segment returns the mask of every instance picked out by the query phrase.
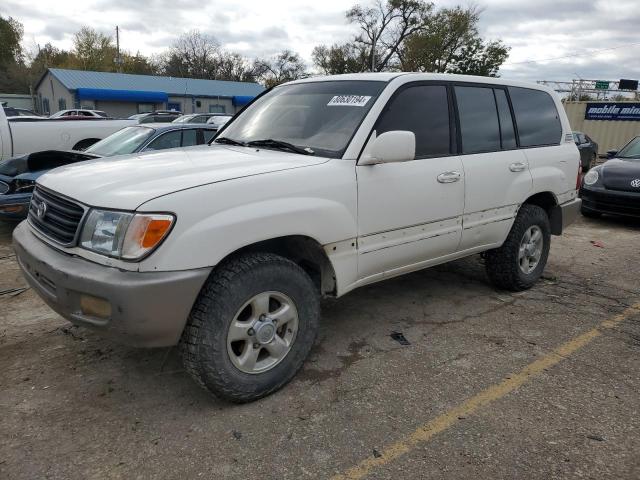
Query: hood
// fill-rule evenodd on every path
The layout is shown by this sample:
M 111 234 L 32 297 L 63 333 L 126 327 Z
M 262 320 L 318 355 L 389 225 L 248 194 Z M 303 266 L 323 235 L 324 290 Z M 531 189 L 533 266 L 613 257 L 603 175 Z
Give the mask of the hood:
M 201 146 L 92 160 L 55 169 L 40 177 L 38 183 L 54 191 L 91 206 L 119 209 L 133 210 L 150 199 L 188 188 L 249 176 L 325 163 L 328 158 L 308 156 L 272 150 L 220 145 Z
M 613 190 L 626 191 L 640 193 L 640 188 L 632 186 L 632 181 L 640 179 L 640 159 L 630 159 L 614 158 L 604 163 L 600 169 L 603 184 L 605 188 Z

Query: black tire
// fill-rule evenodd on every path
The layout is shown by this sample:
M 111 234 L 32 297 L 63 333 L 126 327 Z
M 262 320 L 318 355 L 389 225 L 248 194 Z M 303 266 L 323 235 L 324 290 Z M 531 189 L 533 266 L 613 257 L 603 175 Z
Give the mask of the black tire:
M 208 279 L 195 303 L 182 336 L 180 347 L 184 365 L 189 374 L 204 388 L 218 397 L 237 403 L 253 401 L 276 391 L 290 381 L 302 366 L 312 347 L 317 335 L 320 315 L 320 300 L 318 291 L 310 278 L 302 268 L 286 258 L 268 253 L 252 253 L 233 258 L 219 266 Z M 278 291 L 288 296 L 294 302 L 298 315 L 298 331 L 290 350 L 280 362 L 268 371 L 255 374 L 245 373 L 234 366 L 227 351 L 227 335 L 229 326 L 239 309 L 253 296 L 266 291 Z
M 485 263 L 486 271 L 491 282 L 498 288 L 513 291 L 521 291 L 532 287 L 542 274 L 547 261 L 551 239 L 549 218 L 544 209 L 536 205 L 524 204 L 520 208 L 510 232 L 506 240 L 500 248 L 487 251 L 485 255 Z M 521 270 L 518 259 L 518 255 L 521 241 L 526 231 L 533 226 L 538 226 L 542 232 L 543 243 L 541 256 L 535 269 L 528 274 Z

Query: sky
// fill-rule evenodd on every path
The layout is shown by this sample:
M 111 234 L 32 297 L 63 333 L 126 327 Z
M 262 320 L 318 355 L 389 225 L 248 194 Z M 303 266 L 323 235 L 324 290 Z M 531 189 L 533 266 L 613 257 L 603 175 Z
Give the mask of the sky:
M 215 36 L 224 48 L 239 52 L 249 58 L 271 56 L 284 49 L 296 50 L 310 66 L 313 47 L 319 44 L 331 44 L 347 41 L 356 33 L 355 27 L 346 22 L 344 12 L 353 3 L 343 0 L 214 0 L 85 0 L 79 1 L 1 0 L 0 15 L 14 17 L 25 25 L 24 46 L 30 51 L 48 42 L 60 48 L 70 49 L 74 32 L 87 25 L 108 34 L 115 34 L 115 25 L 121 29 L 121 49 L 150 56 L 167 49 L 180 34 L 193 29 Z M 542 80 L 569 81 L 575 78 L 613 80 L 623 78 L 640 79 L 640 0 L 479 0 L 472 3 L 481 8 L 480 30 L 484 38 L 502 40 L 511 47 L 510 57 L 500 71 L 501 77 L 531 81 Z M 438 6 L 470 5 L 468 1 L 441 0 L 433 2 Z M 353 2 L 366 5 L 369 0 L 359 0 Z

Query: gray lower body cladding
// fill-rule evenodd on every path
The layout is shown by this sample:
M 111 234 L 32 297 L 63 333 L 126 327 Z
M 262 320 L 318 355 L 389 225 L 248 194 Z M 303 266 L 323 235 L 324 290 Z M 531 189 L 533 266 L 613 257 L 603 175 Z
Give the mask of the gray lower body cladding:
M 210 273 L 211 268 L 183 271 L 161 272 L 131 272 L 96 264 L 79 257 L 68 255 L 47 245 L 32 233 L 28 224 L 24 222 L 14 230 L 13 241 L 18 262 L 29 284 L 53 310 L 72 323 L 91 328 L 124 344 L 140 347 L 158 347 L 174 345 L 178 342 L 196 298 Z M 87 314 L 84 305 L 88 298 L 90 302 L 97 300 L 101 306 L 108 305 L 107 314 L 97 315 Z

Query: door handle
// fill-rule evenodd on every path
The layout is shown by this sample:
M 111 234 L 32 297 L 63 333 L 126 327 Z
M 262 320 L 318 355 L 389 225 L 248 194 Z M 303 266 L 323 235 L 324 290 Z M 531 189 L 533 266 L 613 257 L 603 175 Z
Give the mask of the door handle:
M 516 162 L 509 165 L 509 167 L 510 171 L 515 172 L 520 172 L 524 171 L 527 167 L 528 166 L 524 163 L 520 162 Z
M 444 172 L 438 175 L 436 180 L 440 183 L 451 183 L 459 181 L 461 177 L 461 173 L 456 171 L 447 171 L 449 172 Z

